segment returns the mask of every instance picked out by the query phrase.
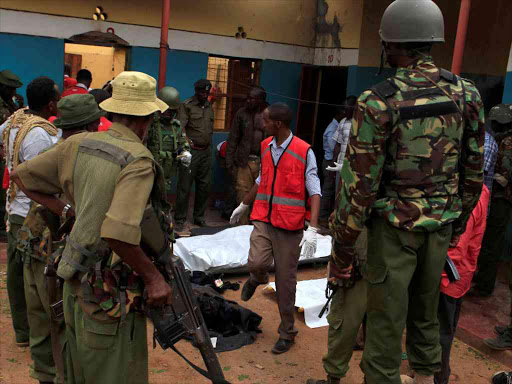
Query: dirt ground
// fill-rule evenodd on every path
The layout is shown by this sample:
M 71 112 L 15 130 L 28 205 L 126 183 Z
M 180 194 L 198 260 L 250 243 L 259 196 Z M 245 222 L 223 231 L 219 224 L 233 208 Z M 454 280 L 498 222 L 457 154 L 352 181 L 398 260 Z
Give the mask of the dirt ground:
M 247 307 L 264 317 L 261 326 L 263 333 L 259 335 L 255 343 L 235 351 L 220 353 L 219 358 L 227 380 L 233 383 L 272 384 L 283 383 L 304 383 L 309 378 L 325 378 L 321 359 L 327 348 L 327 328 L 310 329 L 305 325 L 303 315 L 297 312 L 296 318 L 299 331 L 295 346 L 287 353 L 278 356 L 271 354 L 271 349 L 278 336 L 276 332 L 280 320 L 274 294 L 261 292 L 260 287 L 252 300 L 246 303 Z M 15 344 L 7 296 L 5 277 L 5 261 L 0 266 L 0 383 L 23 384 L 34 382 L 28 375 L 30 361 L 29 349 L 20 349 Z M 491 375 L 496 371 L 506 369 L 462 342 L 456 341 L 452 351 L 452 383 L 489 384 Z M 171 351 L 163 351 L 158 347 L 152 350 L 152 326 L 148 325 L 150 384 L 161 384 L 208 383 Z M 359 368 L 362 352 L 355 352 L 351 364 L 351 369 L 343 384 L 362 384 L 363 377 Z M 308 266 L 299 269 L 299 280 L 325 277 L 325 266 L 317 267 Z M 189 343 L 182 341 L 177 345 L 195 364 L 202 364 L 199 354 Z M 226 291 L 225 298 L 240 301 L 240 291 Z M 243 283 L 248 276 L 227 276 L 225 280 Z M 403 373 L 407 373 L 407 363 L 405 360 L 402 369 Z

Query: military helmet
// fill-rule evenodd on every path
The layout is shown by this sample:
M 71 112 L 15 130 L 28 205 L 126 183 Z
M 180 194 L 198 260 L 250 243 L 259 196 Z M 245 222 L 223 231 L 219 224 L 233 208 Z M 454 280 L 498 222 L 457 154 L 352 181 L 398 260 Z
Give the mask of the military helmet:
M 444 33 L 444 19 L 440 8 L 431 0 L 395 0 L 385 11 L 381 21 L 381 26 L 379 32 L 381 38 L 383 42 L 404 43 L 424 42 L 426 43 L 445 42 Z
M 174 110 L 178 109 L 180 107 L 181 103 L 180 99 L 180 95 L 177 89 L 173 87 L 167 86 L 165 87 L 164 87 L 159 91 L 158 98 L 163 101 L 167 104 L 169 105 L 169 109 Z
M 512 122 L 512 104 L 500 104 L 492 108 L 489 114 L 489 120 L 499 122 L 497 123 L 504 124 L 508 124 Z

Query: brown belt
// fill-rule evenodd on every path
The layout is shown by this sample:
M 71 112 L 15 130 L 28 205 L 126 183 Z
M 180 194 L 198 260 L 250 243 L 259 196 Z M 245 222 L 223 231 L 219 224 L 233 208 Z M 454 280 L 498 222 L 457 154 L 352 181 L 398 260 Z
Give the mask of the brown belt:
M 191 145 L 191 148 L 195 150 L 201 150 L 199 151 L 205 150 L 209 148 L 209 145 L 204 146 L 200 146 L 196 145 L 192 144 L 194 145 Z
M 258 162 L 260 161 L 260 157 L 256 155 L 249 155 L 248 157 L 248 161 L 253 162 Z

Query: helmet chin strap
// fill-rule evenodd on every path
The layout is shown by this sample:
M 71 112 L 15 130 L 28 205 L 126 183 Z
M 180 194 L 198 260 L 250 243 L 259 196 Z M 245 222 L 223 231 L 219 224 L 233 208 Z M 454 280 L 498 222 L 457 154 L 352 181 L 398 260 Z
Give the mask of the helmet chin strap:
M 381 51 L 380 64 L 379 71 L 377 72 L 376 77 L 380 76 L 382 73 L 384 68 L 385 54 L 385 48 L 383 43 L 382 45 Z

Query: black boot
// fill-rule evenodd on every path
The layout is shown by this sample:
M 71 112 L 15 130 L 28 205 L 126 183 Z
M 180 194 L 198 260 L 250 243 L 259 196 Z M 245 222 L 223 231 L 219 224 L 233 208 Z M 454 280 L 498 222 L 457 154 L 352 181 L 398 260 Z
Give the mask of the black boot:
M 323 380 L 308 379 L 306 383 L 307 384 L 340 384 L 341 379 L 335 378 L 328 376 L 327 380 Z

